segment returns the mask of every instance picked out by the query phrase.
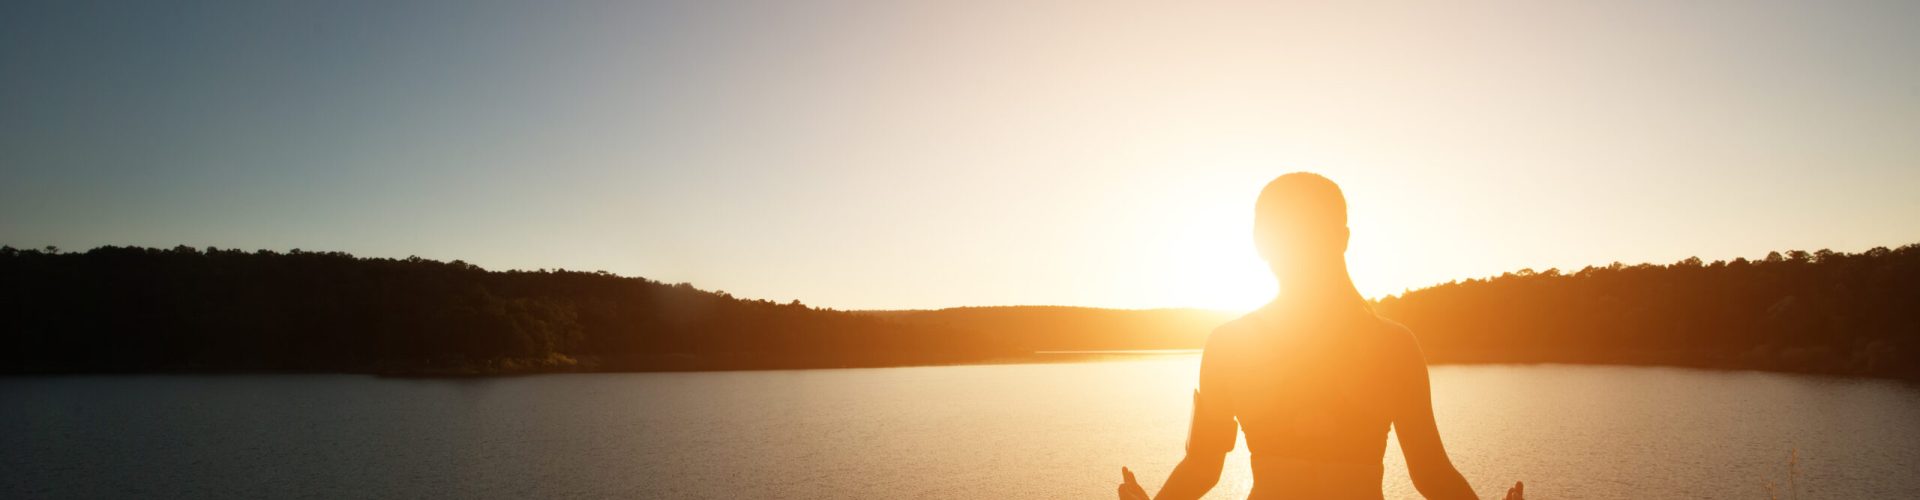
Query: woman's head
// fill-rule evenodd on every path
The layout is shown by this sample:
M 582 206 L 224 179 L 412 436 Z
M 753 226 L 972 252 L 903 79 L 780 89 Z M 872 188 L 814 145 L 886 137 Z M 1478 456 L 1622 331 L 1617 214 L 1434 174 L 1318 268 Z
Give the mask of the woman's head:
M 1296 172 L 1283 175 L 1270 182 L 1261 192 L 1255 207 L 1255 241 L 1260 253 L 1278 275 L 1290 275 L 1306 269 L 1323 268 L 1332 264 L 1343 264 L 1349 235 L 1345 199 L 1339 187 L 1329 179 L 1314 173 Z

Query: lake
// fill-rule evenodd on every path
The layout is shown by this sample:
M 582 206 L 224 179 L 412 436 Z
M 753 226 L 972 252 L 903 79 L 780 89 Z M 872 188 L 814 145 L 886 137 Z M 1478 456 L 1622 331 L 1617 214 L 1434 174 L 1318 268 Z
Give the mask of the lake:
M 1180 457 L 1198 357 L 1180 353 L 1067 363 L 784 371 L 549 375 L 468 379 L 399 379 L 344 375 L 0 377 L 0 498 L 353 498 L 1110 498 L 1122 464 L 1132 467 L 1152 490 Z M 1801 498 L 1920 498 L 1920 387 L 1902 382 L 1672 368 L 1490 365 L 1432 368 L 1437 419 L 1457 466 L 1483 496 L 1497 496 L 1515 479 L 1525 480 L 1534 498 L 1766 498 L 1765 481 L 1787 482 L 1789 454 L 1797 449 Z M 1243 498 L 1250 486 L 1243 440 L 1211 498 Z M 1389 447 L 1384 486 L 1390 498 L 1416 498 L 1396 447 Z

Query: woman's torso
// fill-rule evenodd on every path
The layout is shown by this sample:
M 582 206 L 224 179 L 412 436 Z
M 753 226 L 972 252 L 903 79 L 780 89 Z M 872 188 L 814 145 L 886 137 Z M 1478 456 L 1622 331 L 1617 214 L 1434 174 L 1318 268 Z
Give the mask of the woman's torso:
M 1230 377 L 1234 414 L 1246 436 L 1255 482 L 1252 498 L 1381 498 L 1381 468 L 1386 439 L 1403 383 L 1391 361 L 1392 343 L 1402 328 L 1379 319 L 1363 308 L 1333 314 L 1291 315 L 1271 311 L 1251 316 L 1240 325 L 1226 377 Z

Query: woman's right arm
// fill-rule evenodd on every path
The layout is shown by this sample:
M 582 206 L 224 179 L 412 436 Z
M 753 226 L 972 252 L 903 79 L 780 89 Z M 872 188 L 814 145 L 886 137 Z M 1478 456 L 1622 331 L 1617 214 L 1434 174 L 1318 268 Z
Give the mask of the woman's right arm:
M 1452 464 L 1443 446 L 1432 411 L 1429 376 L 1426 364 L 1417 344 L 1409 333 L 1407 337 L 1407 355 L 1400 360 L 1402 371 L 1407 376 L 1400 399 L 1393 426 L 1404 454 L 1410 475 L 1416 489 L 1427 499 L 1479 499 L 1470 485 Z

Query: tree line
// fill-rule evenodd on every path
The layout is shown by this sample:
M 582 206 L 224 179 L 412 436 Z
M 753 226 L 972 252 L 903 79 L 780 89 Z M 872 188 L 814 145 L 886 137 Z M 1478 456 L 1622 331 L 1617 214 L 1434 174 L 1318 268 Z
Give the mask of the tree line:
M 1418 336 L 1431 362 L 1547 362 L 1652 364 L 1920 378 L 1920 243 L 1892 249 L 1879 247 L 1856 254 L 1828 250 L 1773 252 L 1760 260 L 1703 261 L 1695 256 L 1667 265 L 1617 263 L 1573 271 L 1525 269 L 1495 277 L 1452 282 L 1383 298 L 1375 303 L 1376 312 L 1406 324 Z
M 0 247 L 0 336 L 8 347 L 0 371 L 17 373 L 155 371 L 336 371 L 408 374 L 473 374 L 581 370 L 673 370 L 874 366 L 1030 359 L 1033 351 L 1198 348 L 1211 328 L 1233 316 L 1227 313 L 1185 309 L 1131 311 L 1043 306 L 953 308 L 933 311 L 841 311 L 756 299 L 596 271 L 491 271 L 457 260 L 361 258 L 338 252 L 109 247 L 80 252 Z M 1376 312 L 1410 326 L 1433 363 L 1631 363 L 1920 378 L 1920 244 L 1860 252 L 1775 252 L 1762 259 L 1589 267 L 1573 272 L 1522 270 L 1493 277 L 1445 283 L 1373 301 Z
M 338 252 L 284 252 L 182 247 L 163 249 L 107 246 L 83 252 L 0 248 L 0 334 L 10 349 L 0 371 L 28 372 L 295 370 L 441 374 L 587 370 L 654 370 L 855 366 L 960 362 L 1001 355 L 996 345 L 951 329 L 790 303 L 735 298 L 725 293 L 606 273 L 556 270 L 494 272 L 457 260 L 361 258 Z

